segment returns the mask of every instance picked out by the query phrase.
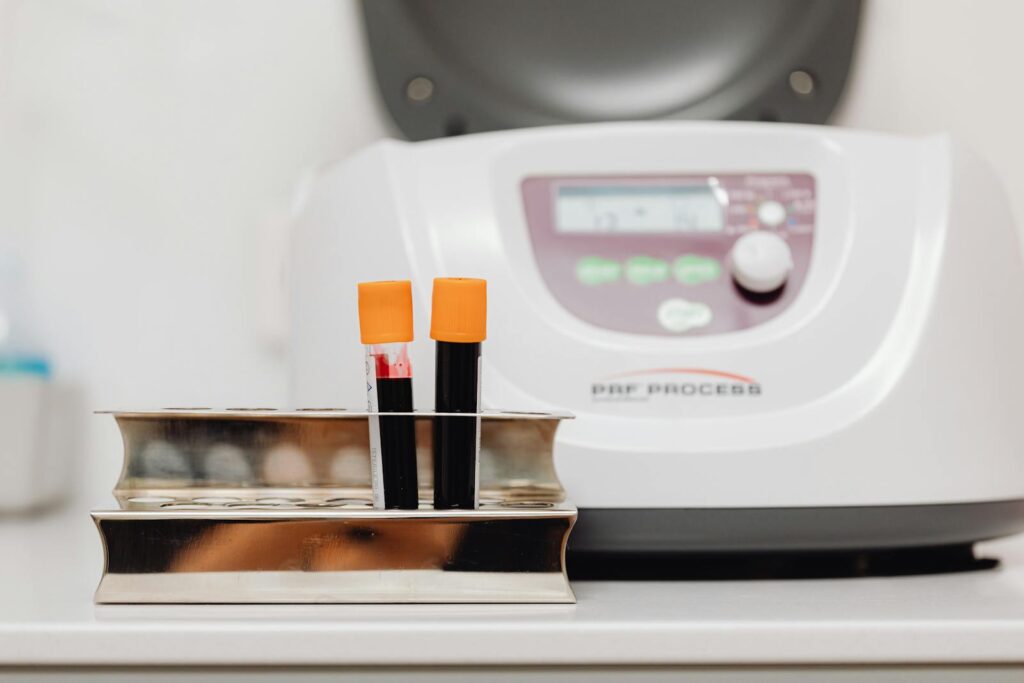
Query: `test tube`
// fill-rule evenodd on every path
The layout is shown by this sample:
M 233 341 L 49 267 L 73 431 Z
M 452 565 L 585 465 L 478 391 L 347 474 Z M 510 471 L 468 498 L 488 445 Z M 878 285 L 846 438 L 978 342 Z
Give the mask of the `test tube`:
M 413 340 L 413 328 L 411 286 L 410 281 L 382 281 L 358 283 L 358 300 L 361 340 L 365 347 L 365 354 L 368 410 L 372 413 L 411 413 L 413 409 L 412 371 L 407 344 Z M 418 489 L 414 418 L 410 415 L 395 416 L 373 415 L 369 418 L 370 432 L 371 473 L 374 507 L 380 509 L 418 509 Z
M 436 278 L 433 284 L 431 338 L 436 340 L 436 364 L 435 409 L 437 413 L 478 413 L 480 398 L 480 366 L 481 342 L 486 338 L 486 280 L 467 278 Z M 438 509 L 474 509 L 478 506 L 480 418 L 476 415 L 463 417 L 451 416 L 435 418 L 433 438 L 434 466 L 434 507 Z

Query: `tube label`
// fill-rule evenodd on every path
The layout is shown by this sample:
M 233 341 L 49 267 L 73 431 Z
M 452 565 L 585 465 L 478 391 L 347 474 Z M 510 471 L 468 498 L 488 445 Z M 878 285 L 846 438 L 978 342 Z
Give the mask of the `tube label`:
M 369 435 L 370 463 L 373 505 L 377 509 L 385 509 L 382 454 L 380 432 L 379 416 L 371 416 L 368 421 L 369 425 Z M 367 345 L 365 358 L 367 401 L 367 408 L 370 413 L 379 413 L 379 405 L 377 389 L 376 360 L 371 347 Z
M 479 509 L 480 491 L 480 453 L 481 431 L 481 419 L 478 413 L 476 420 L 475 449 L 474 474 L 475 479 L 474 486 L 474 509 Z M 482 362 L 482 354 L 477 354 L 477 383 L 476 410 L 479 414 L 481 410 Z

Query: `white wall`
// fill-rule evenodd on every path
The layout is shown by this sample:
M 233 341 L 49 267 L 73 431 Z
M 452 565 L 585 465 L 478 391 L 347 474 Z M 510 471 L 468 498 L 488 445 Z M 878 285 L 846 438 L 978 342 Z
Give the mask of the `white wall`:
M 90 408 L 175 405 L 281 404 L 285 399 L 285 358 L 265 335 L 267 298 L 274 291 L 261 233 L 287 213 L 292 189 L 306 168 L 319 166 L 387 132 L 367 69 L 354 0 L 146 0 L 0 0 L 0 237 L 19 239 L 29 253 L 43 329 L 55 355 L 60 375 L 85 384 Z M 869 5 L 853 82 L 836 120 L 840 124 L 911 133 L 950 130 L 982 150 L 1015 188 L 1024 183 L 1024 111 L 1018 71 L 1024 52 L 1016 31 L 1024 22 L 1024 3 L 1013 0 L 874 0 Z M 119 441 L 108 418 L 88 419 L 85 503 L 109 489 L 119 466 Z M 1024 217 L 1024 193 L 1015 195 L 1017 214 Z
M 285 396 L 284 356 L 257 333 L 263 325 L 269 260 L 260 251 L 260 233 L 287 213 L 293 187 L 303 170 L 336 158 L 385 133 L 372 93 L 354 3 L 317 0 L 289 3 L 270 0 L 32 0 L 0 4 L 0 225 L 5 236 L 20 235 L 29 252 L 44 332 L 55 354 L 59 374 L 86 384 L 90 409 L 125 406 L 281 404 Z M 117 475 L 120 444 L 110 418 L 88 419 L 88 490 L 108 491 Z
M 1024 3 L 1019 0 L 868 0 L 853 77 L 833 122 L 840 125 L 911 134 L 949 131 L 975 148 L 995 166 L 1009 191 L 1020 226 L 1024 229 L 1024 128 L 1024 45 L 1019 34 L 1024 21 Z

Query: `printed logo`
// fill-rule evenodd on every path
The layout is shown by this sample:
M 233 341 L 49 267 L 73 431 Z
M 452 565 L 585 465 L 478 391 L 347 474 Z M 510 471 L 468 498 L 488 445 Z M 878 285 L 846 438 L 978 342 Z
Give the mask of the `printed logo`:
M 762 385 L 753 378 L 736 373 L 704 368 L 658 368 L 625 372 L 610 376 L 591 385 L 591 399 L 595 402 L 641 402 L 686 397 L 725 398 L 758 397 L 762 395 Z

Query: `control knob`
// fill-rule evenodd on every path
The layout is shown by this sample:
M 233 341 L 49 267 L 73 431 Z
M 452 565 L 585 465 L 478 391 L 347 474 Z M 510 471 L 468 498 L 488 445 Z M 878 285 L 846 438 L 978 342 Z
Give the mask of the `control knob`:
M 785 240 L 776 233 L 763 230 L 755 230 L 740 237 L 734 244 L 729 254 L 728 263 L 732 277 L 742 289 L 755 294 L 766 294 L 778 290 L 784 286 L 793 267 L 791 250 Z

